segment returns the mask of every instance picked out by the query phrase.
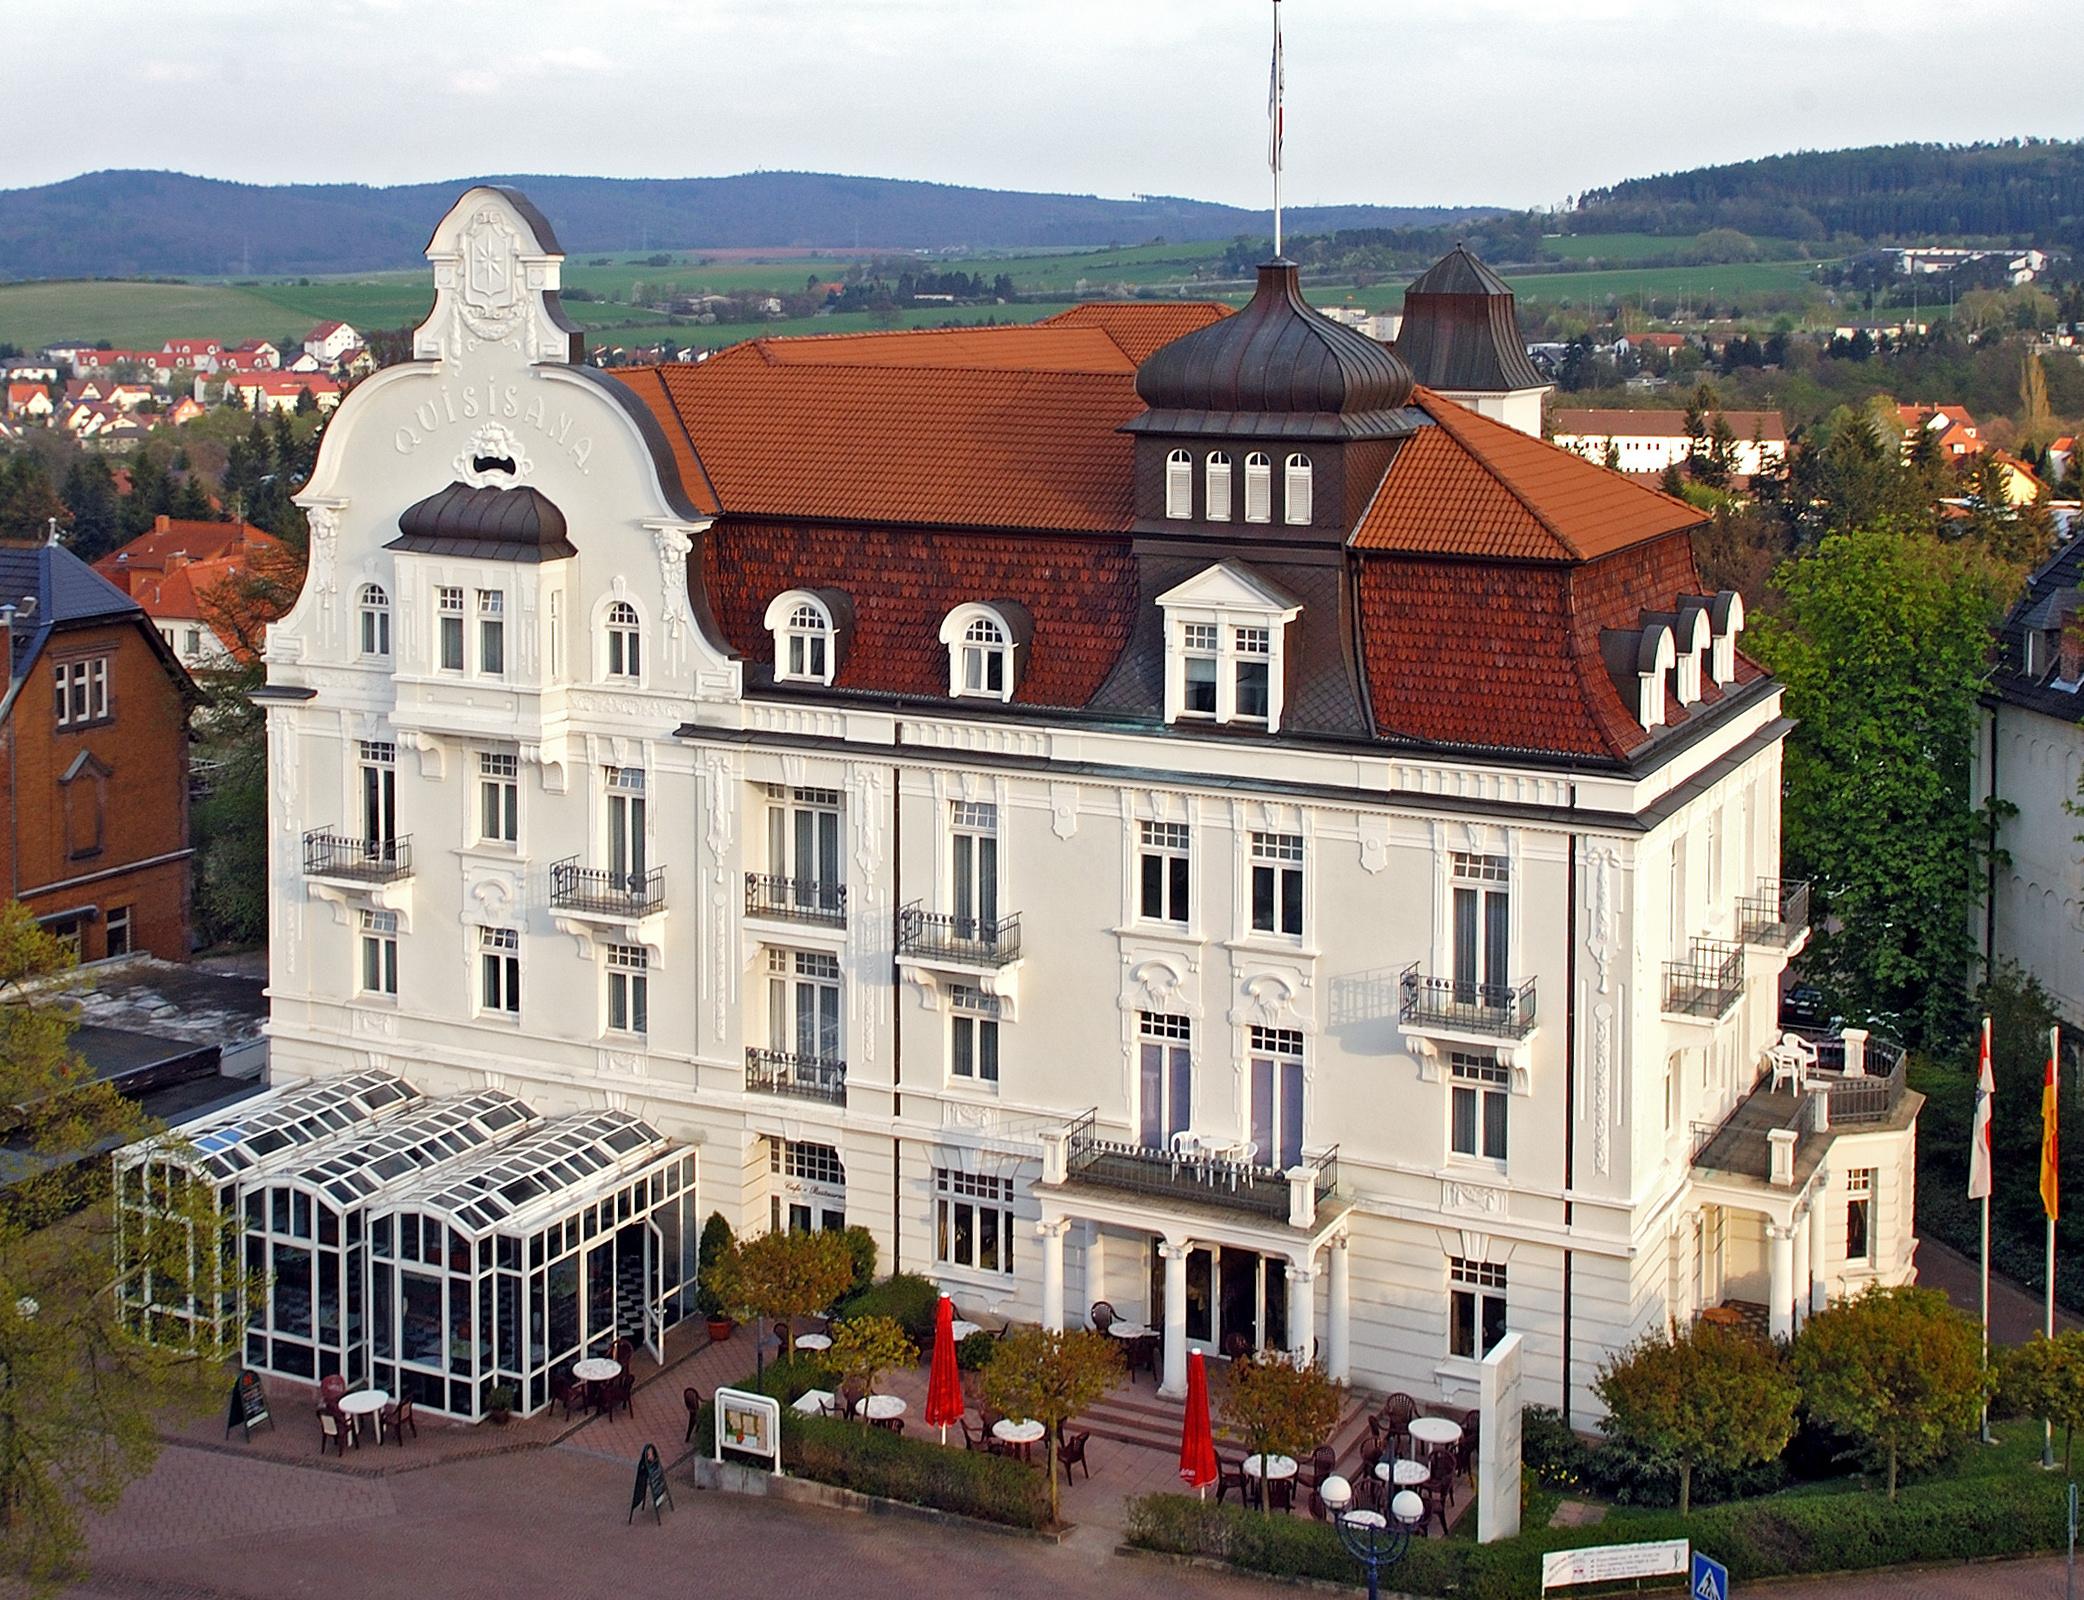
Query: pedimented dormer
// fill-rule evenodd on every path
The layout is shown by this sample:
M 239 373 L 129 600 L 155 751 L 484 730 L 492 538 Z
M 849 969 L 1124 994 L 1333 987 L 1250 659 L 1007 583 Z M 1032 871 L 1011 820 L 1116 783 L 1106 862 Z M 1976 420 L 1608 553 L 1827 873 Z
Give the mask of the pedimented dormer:
M 1157 598 L 1165 619 L 1165 721 L 1186 726 L 1201 722 L 1278 731 L 1283 713 L 1289 627 L 1301 615 L 1301 602 L 1241 562 L 1227 561 L 1213 565 Z

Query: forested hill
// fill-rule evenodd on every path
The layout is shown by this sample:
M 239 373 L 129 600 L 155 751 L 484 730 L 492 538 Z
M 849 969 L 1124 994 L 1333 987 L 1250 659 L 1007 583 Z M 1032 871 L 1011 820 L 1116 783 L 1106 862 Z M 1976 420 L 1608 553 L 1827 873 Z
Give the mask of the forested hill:
M 1633 232 L 1688 235 L 1723 226 L 1759 236 L 1814 240 L 1849 234 L 1874 244 L 1975 236 L 2015 242 L 2084 244 L 2084 143 L 2040 139 L 1969 145 L 1908 144 L 1793 154 L 1626 181 L 1582 195 L 1564 224 L 1572 232 Z
M 329 273 L 415 265 L 435 222 L 463 189 L 480 181 L 520 186 L 550 219 L 566 252 L 763 247 L 1022 248 L 1219 239 L 1270 228 L 1268 213 L 1188 199 L 1144 196 L 1129 201 L 811 173 L 766 172 L 716 178 L 661 179 L 531 176 L 480 177 L 384 188 L 349 185 L 250 186 L 167 172 L 103 171 L 40 187 L 0 192 L 0 278 L 103 276 Z M 1497 209 L 1357 205 L 1291 209 L 1291 227 L 1323 229 L 1448 222 Z

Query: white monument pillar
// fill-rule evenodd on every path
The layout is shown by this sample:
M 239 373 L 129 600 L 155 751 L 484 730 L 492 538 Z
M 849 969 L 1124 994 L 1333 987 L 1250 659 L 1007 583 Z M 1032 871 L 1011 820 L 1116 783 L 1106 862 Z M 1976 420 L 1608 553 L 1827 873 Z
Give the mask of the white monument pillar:
M 1522 1518 L 1522 1336 L 1511 1331 L 1486 1355 L 1479 1372 L 1479 1432 L 1477 1470 L 1477 1538 L 1483 1544 L 1519 1534 Z
M 1315 1344 L 1315 1306 L 1314 1289 L 1315 1273 L 1310 1265 L 1290 1260 L 1285 1268 L 1288 1347 L 1298 1363 L 1307 1363 L 1313 1357 Z
M 1332 1241 L 1329 1250 L 1330 1278 L 1326 1349 L 1326 1373 L 1334 1382 L 1350 1382 L 1350 1247 L 1348 1238 L 1343 1235 Z
M 1068 1224 L 1064 1219 L 1040 1221 L 1036 1226 L 1043 1246 L 1043 1273 L 1041 1315 L 1042 1326 L 1046 1331 L 1059 1332 L 1064 1328 L 1063 1296 L 1064 1290 L 1064 1237 Z
M 1828 1196 L 1828 1173 L 1820 1169 L 1812 1183 L 1809 1216 L 1809 1278 L 1807 1290 L 1811 1314 L 1826 1309 L 1828 1304 L 1828 1257 L 1827 1232 L 1829 1213 Z
M 1769 1287 L 1769 1331 L 1772 1337 L 1783 1340 L 1791 1338 L 1793 1333 L 1794 1255 L 1794 1228 L 1768 1224 Z
M 1810 1231 L 1807 1216 L 1795 1219 L 1792 1228 L 1792 1273 L 1790 1289 L 1790 1325 L 1797 1330 L 1806 1319 L 1809 1307 L 1811 1275 L 1809 1257 Z
M 1184 1398 L 1186 1391 L 1187 1355 L 1186 1310 L 1187 1291 L 1186 1272 L 1190 1245 L 1184 1241 L 1168 1241 L 1158 1247 L 1165 1262 L 1165 1294 L 1162 1377 L 1159 1393 L 1167 1398 Z

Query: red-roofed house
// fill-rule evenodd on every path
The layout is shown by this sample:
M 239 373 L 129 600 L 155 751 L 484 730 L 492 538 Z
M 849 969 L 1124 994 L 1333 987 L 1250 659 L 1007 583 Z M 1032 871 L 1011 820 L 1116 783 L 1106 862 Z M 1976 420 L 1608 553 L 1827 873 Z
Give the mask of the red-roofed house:
M 53 407 L 47 387 L 41 383 L 11 382 L 6 387 L 6 410 L 9 415 L 28 418 L 47 419 L 52 415 Z
M 312 355 L 329 367 L 338 361 L 342 354 L 362 344 L 362 338 L 353 327 L 343 322 L 329 320 L 320 322 L 307 332 L 302 342 L 304 352 Z
M 161 515 L 152 530 L 97 561 L 94 569 L 141 605 L 184 667 L 194 670 L 223 664 L 239 647 L 225 636 L 226 597 L 218 593 L 219 585 L 257 567 L 282 562 L 287 548 L 273 536 L 246 523 L 182 520 Z
M 223 347 L 219 340 L 189 338 L 185 339 L 169 339 L 163 343 L 162 352 L 171 359 L 171 364 L 196 370 L 208 370 Z
M 228 393 L 235 392 L 249 410 L 294 411 L 302 395 L 308 392 L 320 410 L 330 410 L 340 402 L 341 384 L 322 374 L 257 372 L 224 374 L 223 389 Z
M 1982 453 L 1986 447 L 1980 437 L 1980 431 L 1971 414 L 1963 406 L 1947 404 L 1899 405 L 1898 410 L 1905 434 L 1906 455 L 1921 432 L 1930 436 L 1940 455 L 1950 461 Z

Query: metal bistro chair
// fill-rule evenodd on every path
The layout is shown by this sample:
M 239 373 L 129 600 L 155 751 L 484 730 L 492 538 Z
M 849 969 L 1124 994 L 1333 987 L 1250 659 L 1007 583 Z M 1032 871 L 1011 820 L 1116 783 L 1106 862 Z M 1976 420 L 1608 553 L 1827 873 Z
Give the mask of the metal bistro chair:
M 687 1414 L 687 1425 L 684 1442 L 692 1441 L 699 1419 L 700 1411 L 704 1401 L 701 1393 L 696 1387 L 688 1386 L 683 1389 L 683 1399 Z
M 1089 1320 L 1094 1331 L 1106 1334 L 1118 1317 L 1110 1302 L 1102 1300 L 1094 1302 L 1089 1313 Z

